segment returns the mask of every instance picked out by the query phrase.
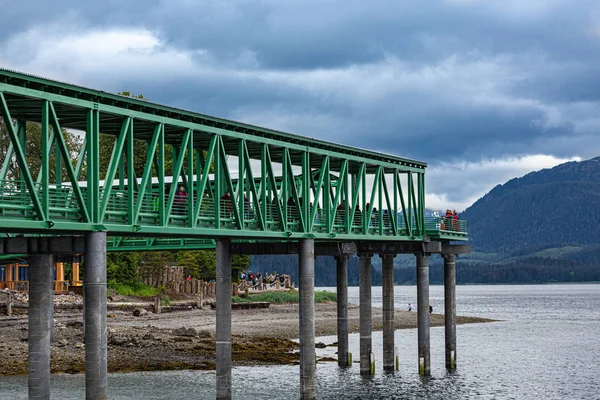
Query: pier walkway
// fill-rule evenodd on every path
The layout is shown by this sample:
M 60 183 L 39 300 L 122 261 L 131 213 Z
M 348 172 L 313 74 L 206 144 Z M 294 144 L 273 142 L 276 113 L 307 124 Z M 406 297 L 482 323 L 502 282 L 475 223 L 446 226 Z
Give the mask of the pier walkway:
M 335 256 L 338 270 L 338 326 L 340 367 L 348 365 L 347 316 L 347 260 L 353 254 L 360 255 L 361 375 L 373 374 L 371 347 L 371 255 L 382 256 L 384 291 L 384 369 L 394 371 L 393 302 L 393 257 L 401 253 L 415 254 L 418 280 L 419 344 L 419 373 L 429 375 L 429 255 L 442 254 L 446 261 L 446 367 L 456 368 L 454 284 L 456 255 L 469 251 L 466 222 L 446 220 L 426 215 L 425 192 L 426 163 L 418 161 L 272 130 L 16 72 L 0 69 L 0 133 L 8 144 L 5 155 L 0 156 L 0 256 L 22 255 L 29 265 L 30 318 L 29 331 L 29 398 L 48 398 L 50 389 L 51 285 L 55 256 L 84 254 L 86 399 L 106 399 L 107 395 L 106 300 L 106 252 L 215 248 L 217 259 L 216 286 L 217 294 L 217 398 L 231 398 L 231 254 L 298 254 L 300 303 L 300 387 L 302 399 L 315 399 L 314 312 L 314 256 Z M 68 138 L 72 133 L 83 139 L 81 147 Z

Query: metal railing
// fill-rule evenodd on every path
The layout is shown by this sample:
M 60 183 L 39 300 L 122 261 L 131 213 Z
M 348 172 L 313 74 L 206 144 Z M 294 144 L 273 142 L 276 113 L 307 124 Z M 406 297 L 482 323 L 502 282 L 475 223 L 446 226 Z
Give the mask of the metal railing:
M 426 218 L 425 222 L 427 231 L 436 231 L 442 234 L 453 236 L 467 236 L 467 224 L 465 220 L 443 217 L 435 217 L 431 216 Z
M 419 235 L 416 217 L 412 214 L 407 227 L 403 212 L 397 212 L 396 225 L 394 230 L 394 210 L 373 210 L 369 221 L 365 222 L 365 212 L 356 208 L 351 222 L 347 225 L 345 210 L 341 208 L 336 210 L 332 209 L 328 212 L 317 204 L 311 205 L 308 218 L 315 218 L 311 221 L 304 221 L 308 225 L 312 225 L 312 232 L 318 233 L 327 232 L 329 223 L 333 232 L 359 234 L 379 234 L 387 236 L 396 234 L 402 236 L 415 236 Z M 12 180 L 0 180 L 0 217 L 35 219 L 36 214 L 30 191 L 24 181 Z M 242 223 L 244 229 L 259 229 L 260 215 L 261 210 L 256 210 L 254 202 L 244 198 L 243 216 L 238 202 L 234 199 L 219 199 L 219 223 L 221 228 L 236 229 L 238 224 Z M 80 220 L 82 214 L 72 186 L 65 184 L 52 184 L 48 189 L 48 213 L 53 219 Z M 267 231 L 281 231 L 281 219 L 285 220 L 287 232 L 302 232 L 301 218 L 295 204 L 279 204 L 271 201 L 265 206 L 264 224 Z M 138 223 L 156 225 L 160 224 L 160 211 L 161 203 L 166 206 L 169 201 L 169 194 L 165 193 L 163 198 L 156 192 L 135 193 L 133 201 L 134 208 L 139 205 Z M 129 217 L 129 190 L 113 188 L 107 201 L 103 221 L 118 224 L 127 224 Z M 466 221 L 428 215 L 425 219 L 425 230 L 429 236 L 467 237 Z M 189 219 L 189 197 L 175 194 L 166 224 L 171 225 L 187 226 Z M 193 210 L 197 215 L 196 225 L 200 227 L 215 228 L 215 200 L 206 193 L 202 199 L 199 210 Z M 42 184 L 35 183 L 34 188 L 40 199 L 42 195 Z M 87 187 L 80 187 L 83 199 L 87 203 Z M 105 189 L 100 187 L 100 198 L 104 201 Z M 196 208 L 198 199 L 193 193 L 193 203 Z M 332 221 L 328 221 L 334 211 L 335 215 Z M 240 223 L 236 219 L 236 215 L 240 215 Z

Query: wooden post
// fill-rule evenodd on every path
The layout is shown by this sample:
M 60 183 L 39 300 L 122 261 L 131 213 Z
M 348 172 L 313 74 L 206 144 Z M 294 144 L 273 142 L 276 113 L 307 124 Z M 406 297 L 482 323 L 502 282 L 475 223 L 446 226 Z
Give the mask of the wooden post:
M 62 290 L 63 288 L 64 274 L 64 264 L 61 262 L 55 264 L 56 271 L 55 290 Z
M 8 293 L 6 307 L 6 316 L 12 316 L 12 294 L 10 293 Z
M 156 296 L 154 300 L 154 313 L 159 314 L 161 313 L 161 296 Z
M 80 281 L 79 274 L 79 268 L 80 266 L 78 262 L 73 262 L 72 265 L 72 283 L 75 284 L 75 283 Z
M 15 264 L 8 264 L 6 270 L 6 278 L 7 286 L 9 289 L 13 289 L 11 282 L 13 281 L 13 265 Z

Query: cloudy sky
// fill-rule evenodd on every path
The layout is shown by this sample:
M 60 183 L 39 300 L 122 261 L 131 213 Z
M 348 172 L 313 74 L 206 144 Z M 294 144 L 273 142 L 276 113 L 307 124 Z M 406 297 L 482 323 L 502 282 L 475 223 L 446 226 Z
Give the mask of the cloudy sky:
M 425 161 L 429 164 L 427 183 L 428 207 L 464 209 L 497 184 L 526 173 L 574 159 L 584 159 L 600 155 L 600 3 L 596 0 L 430 0 L 423 2 L 408 0 L 111 0 L 87 2 L 76 0 L 0 0 L 0 66 L 113 92 L 124 90 L 141 94 L 157 102 L 309 136 Z

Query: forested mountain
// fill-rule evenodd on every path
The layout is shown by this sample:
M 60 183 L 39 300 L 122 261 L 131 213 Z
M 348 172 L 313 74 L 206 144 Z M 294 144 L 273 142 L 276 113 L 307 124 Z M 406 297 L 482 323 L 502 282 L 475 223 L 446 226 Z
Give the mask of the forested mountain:
M 553 168 L 530 173 L 497 186 L 461 214 L 461 218 L 466 220 L 473 253 L 459 257 L 457 264 L 457 283 L 535 283 L 600 281 L 600 157 L 585 161 L 565 163 Z M 290 274 L 297 283 L 297 256 L 253 256 L 252 268 Z M 320 286 L 335 286 L 336 279 L 335 262 L 332 257 L 318 257 L 315 261 L 315 285 Z M 395 259 L 395 282 L 401 284 L 415 282 L 414 255 L 403 255 Z M 433 255 L 430 260 L 430 279 L 434 284 L 443 282 L 442 258 Z M 349 259 L 349 285 L 358 285 L 358 257 Z M 373 285 L 381 284 L 380 258 L 376 255 L 373 259 Z
M 585 246 L 600 244 L 600 157 L 586 161 L 566 163 L 553 168 L 531 173 L 521 178 L 512 179 L 503 185 L 499 185 L 462 213 L 461 217 L 467 221 L 469 234 L 473 250 L 506 254 L 522 251 L 529 252 L 538 247 Z

